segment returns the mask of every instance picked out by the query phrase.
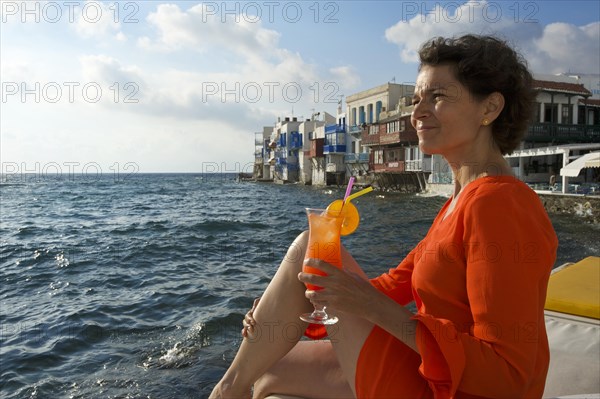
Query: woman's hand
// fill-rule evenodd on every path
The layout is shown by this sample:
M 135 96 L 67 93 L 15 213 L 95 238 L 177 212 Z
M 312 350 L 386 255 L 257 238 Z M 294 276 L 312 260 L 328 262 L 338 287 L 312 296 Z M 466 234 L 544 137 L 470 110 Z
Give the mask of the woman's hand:
M 321 270 L 327 274 L 327 276 L 322 276 L 302 272 L 298 274 L 298 279 L 302 282 L 322 287 L 323 289 L 314 291 L 308 289 L 304 295 L 314 304 L 325 306 L 334 310 L 356 315 L 367 319 L 374 303 L 380 295 L 384 295 L 371 285 L 369 281 L 356 274 L 340 269 L 324 261 L 317 259 L 309 259 L 304 262 L 310 266 Z
M 308 259 L 305 263 L 326 273 L 327 277 L 305 273 L 299 273 L 298 277 L 300 281 L 322 287 L 322 289 L 316 291 L 306 290 L 305 296 L 314 304 L 330 307 L 335 311 L 354 315 L 365 319 L 389 332 L 402 341 L 418 353 L 419 349 L 415 342 L 417 323 L 413 318 L 414 314 L 374 287 L 366 278 L 345 270 L 339 269 L 323 261 L 315 259 Z
M 256 323 L 255 319 L 253 318 L 253 314 L 261 298 L 256 298 L 253 302 L 252 308 L 247 312 L 244 318 L 243 323 L 243 328 L 241 332 L 243 337 L 246 338 L 254 333 L 254 327 Z

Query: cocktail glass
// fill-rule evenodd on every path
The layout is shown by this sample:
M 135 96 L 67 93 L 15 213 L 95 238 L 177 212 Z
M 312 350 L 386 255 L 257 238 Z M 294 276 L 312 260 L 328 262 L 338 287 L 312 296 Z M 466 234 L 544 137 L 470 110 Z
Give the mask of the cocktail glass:
M 305 259 L 320 259 L 338 268 L 342 268 L 340 238 L 342 225 L 344 218 L 339 211 L 321 209 L 307 208 L 306 211 L 309 224 L 309 233 L 308 244 Z M 334 324 L 338 321 L 338 317 L 327 315 L 325 306 L 314 305 L 314 311 L 310 313 L 301 314 L 300 319 L 307 322 L 315 324 L 329 325 Z M 308 265 L 303 265 L 303 272 L 320 275 L 326 275 L 325 273 Z M 305 284 L 309 290 L 319 290 L 323 288 L 310 284 Z

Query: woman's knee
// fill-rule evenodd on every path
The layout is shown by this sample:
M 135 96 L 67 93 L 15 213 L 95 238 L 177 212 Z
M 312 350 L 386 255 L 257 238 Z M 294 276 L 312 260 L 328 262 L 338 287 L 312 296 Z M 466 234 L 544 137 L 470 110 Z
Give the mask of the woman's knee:
M 288 248 L 284 260 L 296 264 L 302 264 L 306 251 L 308 240 L 308 231 L 304 231 L 300 233 Z

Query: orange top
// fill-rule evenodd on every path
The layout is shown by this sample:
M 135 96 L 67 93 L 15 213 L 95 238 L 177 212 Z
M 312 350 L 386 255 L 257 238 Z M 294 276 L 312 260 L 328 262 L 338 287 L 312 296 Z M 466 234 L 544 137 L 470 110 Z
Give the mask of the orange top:
M 552 225 L 537 195 L 521 181 L 509 176 L 479 178 L 464 187 L 451 213 L 444 219 L 450 200 L 442 208 L 426 236 L 396 268 L 372 280 L 373 284 L 403 305 L 415 300 L 418 311 L 414 318 L 418 321 L 417 340 L 421 358 L 419 372 L 425 378 L 436 398 L 445 398 L 475 396 L 479 397 L 542 398 L 549 361 L 549 352 L 543 312 L 549 275 L 555 261 L 558 242 Z

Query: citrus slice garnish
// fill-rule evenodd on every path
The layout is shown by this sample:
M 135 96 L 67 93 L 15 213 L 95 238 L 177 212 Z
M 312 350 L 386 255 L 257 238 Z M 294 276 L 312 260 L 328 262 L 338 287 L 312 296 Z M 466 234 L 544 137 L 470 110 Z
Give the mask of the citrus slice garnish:
M 341 215 L 343 219 L 341 231 L 341 235 L 345 236 L 350 234 L 354 232 L 359 225 L 360 217 L 357 208 L 350 202 L 346 202 L 345 206 L 342 200 L 334 200 L 327 208 L 327 212 L 332 212 L 339 213 L 341 209 Z

